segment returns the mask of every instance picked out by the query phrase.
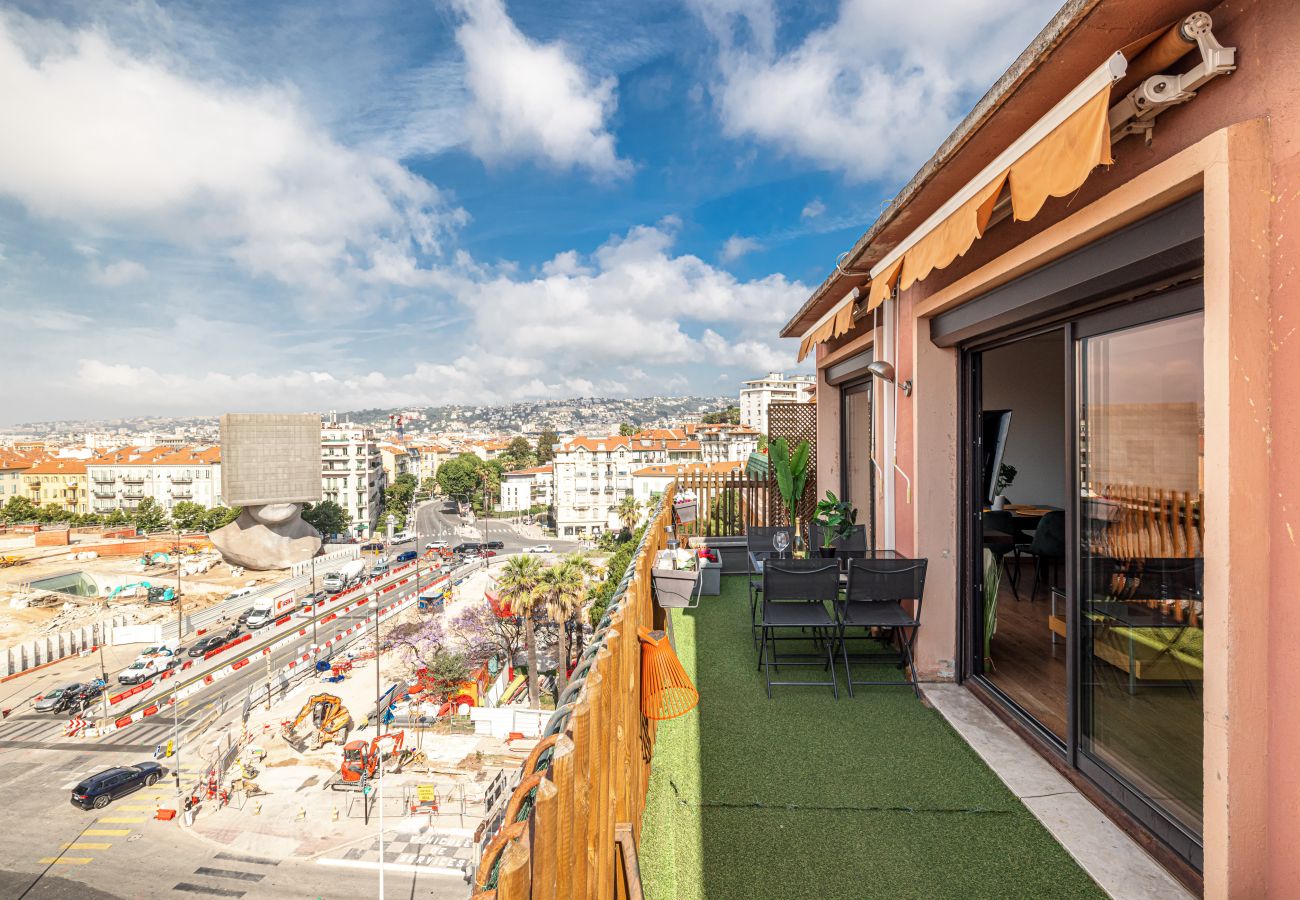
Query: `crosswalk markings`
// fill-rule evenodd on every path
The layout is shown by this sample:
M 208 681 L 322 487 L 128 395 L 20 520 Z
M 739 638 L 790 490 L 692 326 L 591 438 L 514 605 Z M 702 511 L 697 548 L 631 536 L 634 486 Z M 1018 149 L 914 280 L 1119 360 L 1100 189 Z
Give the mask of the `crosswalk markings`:
M 130 829 L 86 829 L 83 834 L 89 836 L 125 836 L 130 834 Z
M 140 823 L 145 821 L 145 817 L 126 816 L 122 817 L 105 817 L 98 820 L 105 823 L 116 823 L 120 824 L 135 823 Z
M 220 869 L 208 867 L 201 867 L 195 870 L 195 874 L 211 877 L 232 879 L 246 881 L 260 881 L 266 876 L 262 873 L 241 872 L 236 870 Z
M 221 897 L 238 898 L 244 896 L 245 891 L 234 890 L 221 888 L 209 887 L 186 882 L 176 884 L 173 890 Z
M 215 859 L 248 863 L 261 865 L 276 866 L 279 864 L 280 860 L 269 859 L 253 856 L 231 853 L 223 851 L 216 854 Z
M 75 842 L 62 845 L 64 850 L 103 850 L 111 848 L 113 845 L 108 842 Z
M 62 856 L 58 857 L 43 857 L 38 862 L 43 865 L 86 865 L 93 861 L 91 857 L 71 857 Z

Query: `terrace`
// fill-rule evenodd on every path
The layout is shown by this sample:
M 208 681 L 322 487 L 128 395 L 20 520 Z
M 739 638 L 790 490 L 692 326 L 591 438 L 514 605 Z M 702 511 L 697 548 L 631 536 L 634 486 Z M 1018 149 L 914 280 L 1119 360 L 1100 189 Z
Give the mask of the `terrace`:
M 664 500 L 656 510 L 631 567 L 531 757 L 486 849 L 475 881 L 475 897 L 518 898 L 600 897 L 715 898 L 1025 896 L 1104 897 L 1104 892 L 937 710 L 906 687 L 858 687 L 850 699 L 841 678 L 838 701 L 827 687 L 778 687 L 769 701 L 750 632 L 746 574 L 723 575 L 720 592 L 692 609 L 661 609 L 648 586 L 654 554 L 668 544 L 669 507 Z M 699 705 L 678 719 L 656 722 L 643 716 L 639 628 L 666 628 L 670 619 L 676 654 L 699 693 Z M 731 484 L 714 479 L 694 486 L 706 515 L 697 530 L 732 533 L 765 519 L 769 511 L 759 482 L 740 474 Z M 853 679 L 897 679 L 892 663 L 853 664 Z

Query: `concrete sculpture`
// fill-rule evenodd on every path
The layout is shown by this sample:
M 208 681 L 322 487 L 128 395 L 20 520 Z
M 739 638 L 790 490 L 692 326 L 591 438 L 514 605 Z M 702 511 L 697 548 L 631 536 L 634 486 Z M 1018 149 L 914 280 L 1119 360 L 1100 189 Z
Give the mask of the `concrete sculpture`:
M 295 503 L 277 503 L 245 507 L 238 518 L 230 524 L 211 533 L 209 537 L 226 562 L 253 570 L 288 568 L 295 563 L 308 560 L 318 552 L 322 542 L 319 532 L 301 518 L 302 505 Z

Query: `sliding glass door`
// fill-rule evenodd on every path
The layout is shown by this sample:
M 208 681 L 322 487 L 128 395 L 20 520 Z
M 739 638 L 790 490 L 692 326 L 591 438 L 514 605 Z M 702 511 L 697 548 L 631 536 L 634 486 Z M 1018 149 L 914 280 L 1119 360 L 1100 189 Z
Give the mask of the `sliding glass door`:
M 1203 561 L 1204 429 L 1203 316 L 1198 312 L 1111 330 L 1105 320 L 1082 324 L 1078 333 L 1078 487 L 1077 508 L 1080 683 L 1078 751 L 1164 812 L 1192 835 L 1200 836 L 1202 809 Z
M 872 423 L 872 382 L 869 378 L 845 385 L 842 389 L 842 416 L 843 480 L 841 497 L 848 500 L 858 511 L 858 523 L 866 526 L 868 546 L 875 548 L 874 464 L 873 459 L 874 433 Z

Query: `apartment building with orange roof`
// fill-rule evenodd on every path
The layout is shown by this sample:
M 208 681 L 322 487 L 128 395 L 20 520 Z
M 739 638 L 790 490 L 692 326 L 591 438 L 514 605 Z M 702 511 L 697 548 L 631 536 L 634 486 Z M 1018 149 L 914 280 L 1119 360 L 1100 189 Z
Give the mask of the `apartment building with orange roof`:
M 169 510 L 181 502 L 192 502 L 208 508 L 224 504 L 221 498 L 221 459 L 219 447 L 186 446 L 179 447 L 156 446 L 148 448 L 125 447 L 102 454 L 85 463 L 90 501 L 90 512 L 102 514 L 117 510 L 134 510 L 148 496 L 163 508 Z
M 500 497 L 497 508 L 503 511 L 525 511 L 536 506 L 550 506 L 554 497 L 554 467 L 550 464 L 502 473 L 500 485 Z
M 26 496 L 38 506 L 52 506 L 61 508 L 69 512 L 81 514 L 88 512 L 88 492 L 87 467 L 84 461 L 72 459 L 47 458 L 33 464 L 21 474 Z
M 646 466 L 632 472 L 632 495 L 645 506 L 657 496 L 662 494 L 671 483 L 680 476 L 700 474 L 719 475 L 730 475 L 742 472 L 745 466 L 745 461 L 728 460 L 678 464 L 661 464 Z

